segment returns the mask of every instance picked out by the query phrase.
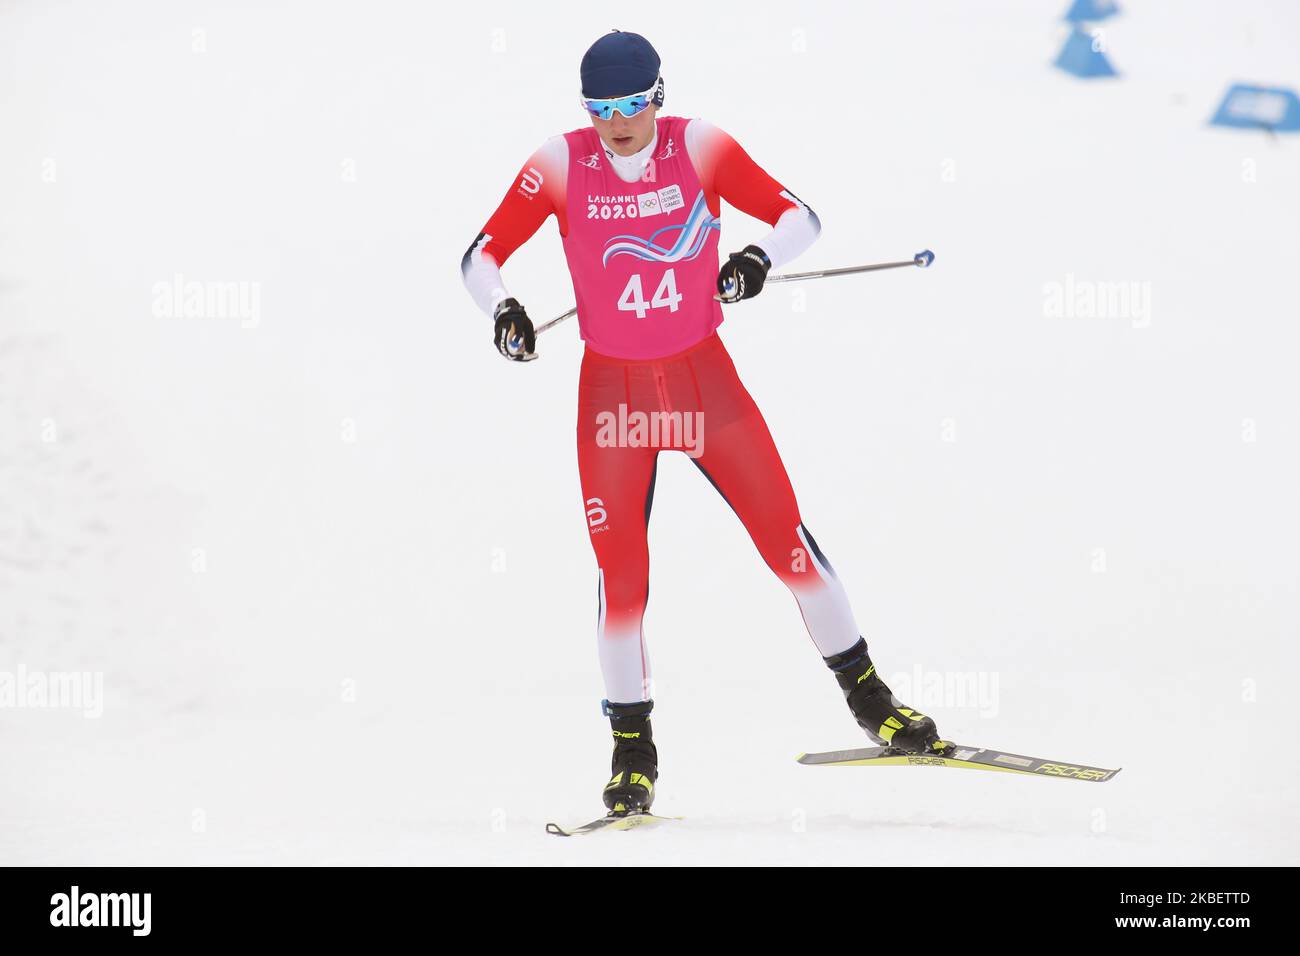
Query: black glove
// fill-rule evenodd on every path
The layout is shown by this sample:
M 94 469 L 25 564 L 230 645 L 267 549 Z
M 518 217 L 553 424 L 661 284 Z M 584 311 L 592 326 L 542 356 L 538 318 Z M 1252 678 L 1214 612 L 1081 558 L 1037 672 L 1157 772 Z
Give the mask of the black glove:
M 506 298 L 499 303 L 494 312 L 494 344 L 503 356 L 514 361 L 529 361 L 535 359 L 535 330 L 532 322 L 521 304 L 515 298 Z M 522 338 L 522 342 L 515 341 Z
M 760 247 L 750 244 L 738 253 L 732 253 L 720 270 L 717 281 L 717 289 L 722 302 L 733 302 L 754 297 L 760 292 L 771 264 L 770 260 Z

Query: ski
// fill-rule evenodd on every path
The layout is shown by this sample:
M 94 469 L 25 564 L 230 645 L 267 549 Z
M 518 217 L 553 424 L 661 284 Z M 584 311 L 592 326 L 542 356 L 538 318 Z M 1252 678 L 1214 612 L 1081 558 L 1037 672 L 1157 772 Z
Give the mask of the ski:
M 831 766 L 930 766 L 963 768 L 1055 777 L 1094 782 L 1107 782 L 1123 768 L 1107 769 L 1060 761 L 1013 754 L 985 748 L 950 744 L 943 753 L 914 754 L 886 747 L 874 747 L 818 753 L 803 753 L 796 758 L 800 764 Z
M 577 836 L 606 831 L 619 831 L 656 826 L 664 822 L 681 820 L 681 817 L 672 817 L 660 816 L 647 812 L 637 812 L 624 814 L 610 814 L 586 824 L 572 829 L 566 829 L 554 823 L 546 823 L 546 832 L 558 836 Z

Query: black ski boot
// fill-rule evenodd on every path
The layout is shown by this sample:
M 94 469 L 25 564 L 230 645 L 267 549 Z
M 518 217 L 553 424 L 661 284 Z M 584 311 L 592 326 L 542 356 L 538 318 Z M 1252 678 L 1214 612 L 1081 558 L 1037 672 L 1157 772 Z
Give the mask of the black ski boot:
M 603 713 L 610 718 L 614 744 L 611 768 L 613 776 L 602 792 L 604 803 L 611 814 L 624 814 L 649 811 L 654 795 L 654 785 L 657 778 L 657 751 L 653 740 L 649 715 L 653 707 L 653 701 L 625 704 L 614 704 L 602 700 Z
M 865 640 L 859 637 L 858 642 L 846 651 L 825 659 L 827 665 L 834 673 L 854 717 L 870 738 L 879 745 L 914 754 L 940 753 L 948 746 L 947 742 L 940 740 L 935 723 L 931 718 L 901 703 L 879 677 L 869 657 Z

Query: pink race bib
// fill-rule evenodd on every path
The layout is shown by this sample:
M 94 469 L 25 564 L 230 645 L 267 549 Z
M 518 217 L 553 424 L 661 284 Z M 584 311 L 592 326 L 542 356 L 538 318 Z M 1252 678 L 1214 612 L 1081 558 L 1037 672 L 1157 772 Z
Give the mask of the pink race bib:
M 567 234 L 562 240 L 575 291 L 580 333 L 591 350 L 617 358 L 652 359 L 680 352 L 705 339 L 723 320 L 721 304 L 715 301 L 720 221 L 708 208 L 705 193 L 685 148 L 686 118 L 657 116 L 657 144 L 644 179 L 626 183 L 608 165 L 602 144 L 594 127 L 566 133 L 570 165 L 567 181 Z

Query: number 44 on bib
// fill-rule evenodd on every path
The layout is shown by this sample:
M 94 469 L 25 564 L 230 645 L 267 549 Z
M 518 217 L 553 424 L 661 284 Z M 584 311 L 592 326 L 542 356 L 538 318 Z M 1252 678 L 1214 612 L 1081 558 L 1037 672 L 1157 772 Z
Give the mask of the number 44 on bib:
M 644 319 L 650 309 L 668 308 L 670 312 L 677 312 L 683 296 L 677 292 L 674 270 L 670 267 L 664 274 L 651 300 L 647 302 L 644 295 L 641 275 L 637 272 L 631 275 L 618 301 L 618 310 L 623 311 L 634 311 L 638 319 Z

